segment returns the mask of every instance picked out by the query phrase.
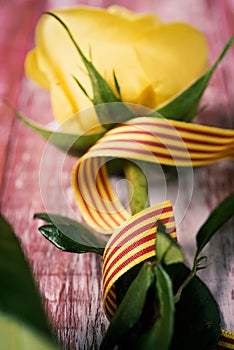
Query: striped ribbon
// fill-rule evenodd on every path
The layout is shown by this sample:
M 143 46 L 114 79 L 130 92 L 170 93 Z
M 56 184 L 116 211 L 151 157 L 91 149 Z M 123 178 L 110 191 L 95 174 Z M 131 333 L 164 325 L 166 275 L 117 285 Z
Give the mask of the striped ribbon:
M 234 333 L 223 330 L 222 329 L 221 334 L 217 348 L 217 350 L 223 350 L 230 349 L 234 349 Z
M 103 257 L 103 287 L 104 309 L 109 320 L 112 318 L 117 308 L 116 303 L 114 283 L 115 283 L 117 279 L 130 269 L 141 262 L 151 257 L 155 256 L 155 239 L 157 227 L 157 221 L 160 220 L 166 227 L 168 231 L 175 239 L 176 233 L 175 222 L 171 203 L 168 201 L 159 205 L 150 207 L 131 217 L 130 219 L 126 221 L 124 226 L 112 235 L 107 243 Z
M 110 158 L 120 158 L 144 161 L 178 167 L 182 166 L 187 167 L 205 165 L 221 160 L 234 158 L 234 131 L 211 127 L 198 125 L 158 118 L 146 117 L 139 117 L 131 120 L 107 132 L 77 163 L 74 168 L 72 179 L 76 197 L 83 217 L 86 222 L 96 230 L 105 233 L 113 233 L 118 228 L 131 216 L 117 198 L 109 182 L 105 166 L 106 160 Z
M 150 207 L 131 217 L 128 211 L 120 202 L 110 184 L 105 166 L 106 159 L 119 158 L 137 160 L 179 167 L 186 167 L 206 165 L 217 161 L 234 158 L 234 131 L 165 119 L 148 117 L 137 117 L 109 131 L 78 161 L 73 170 L 72 181 L 81 213 L 85 221 L 96 230 L 103 233 L 111 233 L 112 235 L 107 244 L 104 254 L 103 287 L 104 309 L 108 319 L 112 318 L 117 308 L 116 304 L 115 283 L 122 275 L 134 266 L 155 255 L 155 234 L 157 230 L 157 221 L 159 220 L 163 222 L 172 236 L 175 237 L 176 231 L 172 207 L 169 201 Z M 234 334 L 222 330 L 217 350 L 228 349 L 234 349 Z

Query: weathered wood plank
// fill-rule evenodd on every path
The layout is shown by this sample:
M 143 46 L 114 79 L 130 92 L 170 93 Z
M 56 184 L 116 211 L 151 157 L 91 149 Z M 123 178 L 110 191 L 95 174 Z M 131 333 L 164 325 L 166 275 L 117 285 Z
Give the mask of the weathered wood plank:
M 6 98 L 14 104 L 16 103 L 20 89 L 20 83 L 23 76 L 23 64 L 26 52 L 28 50 L 29 38 L 31 39 L 39 13 L 39 9 L 38 2 L 30 1 L 16 1 L 6 2 L 3 0 L 0 3 L 1 8 L 0 15 L 0 27 L 1 31 L 0 52 L 0 75 L 1 79 L 0 86 L 0 98 Z M 14 121 L 14 117 L 13 115 L 2 101 L 0 101 L 1 128 L 0 129 L 0 188 L 3 180 L 5 165 L 7 159 L 8 147 L 12 147 L 10 144 Z M 40 5 L 41 7 L 45 1 L 40 1 Z
M 77 210 L 70 184 L 70 171 L 75 160 L 67 157 L 64 167 L 60 166 L 61 152 L 46 147 L 47 163 L 43 167 L 40 160 L 45 159 L 45 141 L 17 121 L 13 123 L 12 115 L 5 113 L 1 127 L 0 180 L 2 173 L 3 178 L 1 210 L 10 221 L 19 235 L 26 253 L 30 260 L 51 320 L 56 329 L 59 340 L 65 349 L 97 349 L 107 325 L 102 309 L 101 288 L 102 263 L 100 258 L 89 254 L 79 256 L 60 252 L 37 233 L 37 223 L 32 220 L 33 214 L 45 209 L 70 216 L 75 214 Z M 79 1 L 71 0 L 50 0 L 42 2 L 16 0 L 9 2 L 1 1 L 0 23 L 5 29 L 4 35 L 0 31 L 1 41 L 0 74 L 1 78 L 0 91 L 15 103 L 18 99 L 18 106 L 25 114 L 42 123 L 48 123 L 52 118 L 48 95 L 26 79 L 22 80 L 24 54 L 33 43 L 33 33 L 36 20 L 44 10 L 62 6 L 75 5 Z M 186 175 L 183 179 L 183 194 L 176 206 L 177 219 L 186 214 L 180 224 L 178 230 L 179 241 L 186 248 L 188 262 L 194 249 L 194 237 L 197 230 L 211 210 L 229 193 L 234 190 L 233 169 L 233 162 L 224 162 L 195 170 L 193 179 Z M 155 11 L 164 21 L 182 20 L 197 26 L 206 34 L 210 48 L 210 62 L 214 61 L 225 42 L 233 31 L 234 15 L 234 1 L 171 0 L 121 1 L 114 2 L 139 11 Z M 219 302 L 224 316 L 223 326 L 234 330 L 234 247 L 233 226 L 230 222 L 212 241 L 206 251 L 212 263 L 211 267 L 202 274 Z M 206 110 L 200 114 L 198 120 L 206 124 L 231 127 L 233 120 L 233 87 L 234 71 L 233 66 L 234 46 L 213 78 L 204 100 L 207 105 Z M 173 182 L 168 184 L 167 198 L 176 203 L 177 189 Z M 107 7 L 113 1 L 103 0 L 89 0 L 86 4 Z M 186 194 L 191 181 L 194 187 L 191 202 Z M 61 175 L 64 194 L 57 191 Z M 11 45 L 6 42 L 13 34 L 15 39 Z M 156 193 L 155 202 L 164 194 Z M 17 52 L 17 64 L 15 64 L 15 52 Z M 8 154 L 7 167 L 5 161 Z

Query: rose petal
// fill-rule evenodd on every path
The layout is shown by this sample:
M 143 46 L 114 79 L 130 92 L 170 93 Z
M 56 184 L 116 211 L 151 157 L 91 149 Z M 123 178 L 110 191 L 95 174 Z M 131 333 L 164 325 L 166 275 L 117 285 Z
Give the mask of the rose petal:
M 204 36 L 196 29 L 186 24 L 180 23 L 173 23 L 161 26 L 153 30 L 146 36 L 141 38 L 136 45 L 136 48 L 139 60 L 149 82 L 153 86 L 157 96 L 157 103 L 158 105 L 169 99 L 190 84 L 197 78 L 205 72 L 207 68 L 207 63 L 208 51 L 206 42 Z
M 38 50 L 36 49 L 32 49 L 28 54 L 26 58 L 25 65 L 25 71 L 26 75 L 39 84 L 42 88 L 49 89 L 49 83 L 46 75 L 40 69 L 38 64 L 37 53 Z

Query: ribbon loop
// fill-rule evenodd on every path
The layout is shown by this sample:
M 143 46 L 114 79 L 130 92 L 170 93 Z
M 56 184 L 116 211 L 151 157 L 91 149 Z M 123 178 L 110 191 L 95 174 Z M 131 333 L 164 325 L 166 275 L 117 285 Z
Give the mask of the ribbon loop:
M 161 118 L 145 117 L 137 117 L 107 132 L 77 163 L 74 168 L 72 179 L 76 197 L 82 214 L 86 222 L 96 230 L 105 233 L 112 233 L 128 219 L 130 215 L 120 202 L 114 192 L 110 184 L 105 167 L 105 160 L 110 157 L 144 161 L 178 167 L 188 167 L 206 165 L 221 160 L 234 158 L 234 130 L 229 130 L 180 122 Z

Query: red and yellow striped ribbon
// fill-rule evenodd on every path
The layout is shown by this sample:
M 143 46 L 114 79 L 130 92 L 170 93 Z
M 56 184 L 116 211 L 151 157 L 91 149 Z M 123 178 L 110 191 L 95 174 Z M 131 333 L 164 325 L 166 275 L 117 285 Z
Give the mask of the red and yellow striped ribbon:
M 115 282 L 132 267 L 155 255 L 155 234 L 157 230 L 157 221 L 161 220 L 174 238 L 176 233 L 174 218 L 171 203 L 167 201 L 159 205 L 148 208 L 132 217 L 116 196 L 110 184 L 105 166 L 106 159 L 113 158 L 120 158 L 144 161 L 177 167 L 181 166 L 185 167 L 206 165 L 217 161 L 234 158 L 234 131 L 165 119 L 149 117 L 137 117 L 107 132 L 76 164 L 73 171 L 72 180 L 81 213 L 85 221 L 96 230 L 103 233 L 113 233 L 107 244 L 104 254 L 104 270 L 103 287 L 104 307 L 107 317 L 111 319 L 116 310 Z M 229 349 L 234 349 L 234 333 L 222 331 L 219 344 L 216 350 Z
M 114 284 L 123 274 L 136 265 L 149 258 L 155 256 L 155 240 L 157 228 L 157 221 L 160 220 L 166 227 L 168 231 L 175 239 L 176 231 L 174 217 L 171 203 L 168 201 L 159 205 L 150 207 L 133 216 L 125 222 L 124 226 L 112 235 L 107 244 L 105 250 L 103 257 L 103 287 L 104 309 L 108 318 L 111 319 L 117 309 Z
M 223 330 L 222 329 L 221 334 L 217 348 L 217 350 L 221 350 L 234 349 L 234 333 Z
M 152 162 L 179 167 L 180 166 L 187 167 L 204 165 L 221 160 L 230 159 L 234 158 L 234 130 L 229 130 L 199 125 L 159 118 L 147 117 L 138 117 L 107 132 L 77 163 L 74 168 L 72 179 L 76 197 L 83 217 L 86 222 L 96 230 L 105 233 L 111 233 L 123 224 L 130 216 L 127 210 L 122 205 L 116 196 L 109 182 L 106 170 L 104 165 L 107 158 L 120 158 Z

